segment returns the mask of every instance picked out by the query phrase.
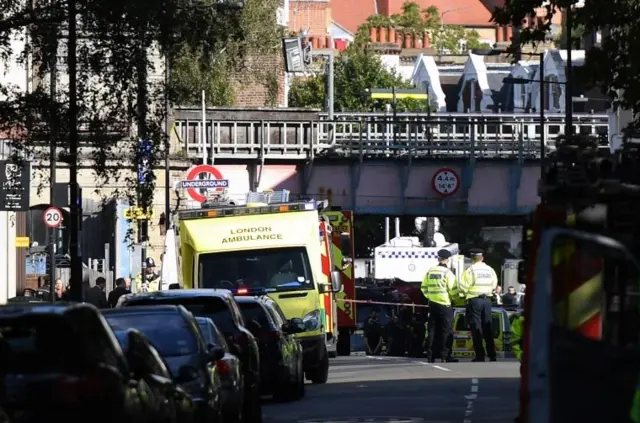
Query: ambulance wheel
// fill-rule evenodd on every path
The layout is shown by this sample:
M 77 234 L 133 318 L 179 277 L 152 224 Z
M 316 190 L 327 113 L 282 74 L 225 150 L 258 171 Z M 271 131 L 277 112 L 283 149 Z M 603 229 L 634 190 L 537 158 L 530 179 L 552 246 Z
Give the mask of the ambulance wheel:
M 351 336 L 349 330 L 344 330 L 339 332 L 338 336 L 337 349 L 337 354 L 340 356 L 349 356 L 351 351 Z
M 324 384 L 328 381 L 329 367 L 329 357 L 326 349 L 320 364 L 316 368 L 309 372 L 309 378 L 313 384 Z

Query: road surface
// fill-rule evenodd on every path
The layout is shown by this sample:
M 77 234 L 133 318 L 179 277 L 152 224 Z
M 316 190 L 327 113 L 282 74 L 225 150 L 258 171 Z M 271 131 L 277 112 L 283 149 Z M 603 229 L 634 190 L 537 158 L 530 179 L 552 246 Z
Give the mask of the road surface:
M 306 396 L 303 400 L 291 403 L 266 403 L 264 409 L 265 423 L 495 423 L 512 423 L 516 413 L 519 377 L 519 364 L 513 360 L 479 363 L 464 362 L 458 363 L 430 364 L 421 359 L 353 356 L 332 359 L 329 381 L 326 385 L 306 385 Z

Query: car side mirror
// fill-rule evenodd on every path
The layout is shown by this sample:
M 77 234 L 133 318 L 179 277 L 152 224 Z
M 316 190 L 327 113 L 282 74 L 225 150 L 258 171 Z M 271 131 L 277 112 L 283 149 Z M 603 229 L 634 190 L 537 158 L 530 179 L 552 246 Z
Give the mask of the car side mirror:
M 225 353 L 224 349 L 212 344 L 209 344 L 207 349 L 208 351 L 208 357 L 211 362 L 220 360 L 224 357 Z
M 170 290 L 172 290 L 181 289 L 179 284 L 177 283 L 173 283 L 168 286 L 169 291 Z
M 342 276 L 339 270 L 333 270 L 331 273 L 331 287 L 333 292 L 340 292 L 342 288 Z

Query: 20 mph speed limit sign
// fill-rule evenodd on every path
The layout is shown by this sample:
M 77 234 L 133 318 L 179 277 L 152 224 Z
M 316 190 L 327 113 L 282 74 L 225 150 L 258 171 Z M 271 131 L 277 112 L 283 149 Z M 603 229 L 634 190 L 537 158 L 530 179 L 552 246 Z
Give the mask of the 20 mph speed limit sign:
M 50 228 L 57 228 L 62 224 L 63 218 L 62 211 L 55 207 L 49 207 L 44 211 L 43 218 L 45 225 Z

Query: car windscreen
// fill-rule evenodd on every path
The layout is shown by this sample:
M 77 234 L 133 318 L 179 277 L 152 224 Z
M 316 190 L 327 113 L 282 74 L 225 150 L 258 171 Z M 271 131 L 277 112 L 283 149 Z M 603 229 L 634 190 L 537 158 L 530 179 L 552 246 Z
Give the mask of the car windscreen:
M 247 288 L 252 289 L 263 288 L 270 292 L 291 290 L 314 289 L 314 285 L 307 253 L 305 247 L 294 247 L 290 248 L 279 248 L 200 254 L 199 259 L 200 286 L 204 288 L 219 288 L 226 289 Z
M 271 323 L 266 313 L 266 311 L 261 305 L 257 303 L 248 302 L 238 302 L 240 309 L 246 324 L 248 324 L 253 321 L 257 322 L 263 330 L 271 330 L 273 325 Z
M 204 339 L 206 343 L 210 343 L 221 347 L 226 349 L 226 343 L 222 334 L 218 331 L 213 328 L 207 323 L 199 320 L 198 323 Z
M 128 301 L 124 306 L 153 305 L 157 304 L 170 305 L 182 305 L 196 317 L 205 317 L 209 318 L 217 325 L 219 329 L 226 333 L 234 332 L 235 328 L 235 324 L 228 306 L 223 299 L 216 297 L 203 297 L 165 298 L 143 299 L 136 299 L 132 301 Z
M 110 314 L 105 316 L 112 329 L 116 332 L 125 331 L 131 328 L 137 329 L 145 335 L 163 357 L 170 357 L 196 354 L 198 350 L 198 345 L 193 332 L 186 321 L 178 313 L 153 313 L 149 314 L 135 313 L 129 314 Z
M 16 318 L 0 319 L 0 373 L 62 373 L 70 371 L 78 365 L 78 360 L 75 359 L 78 347 L 73 335 L 73 329 L 67 319 L 62 316 L 54 315 L 29 315 Z

